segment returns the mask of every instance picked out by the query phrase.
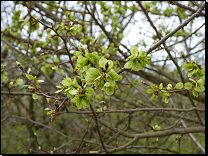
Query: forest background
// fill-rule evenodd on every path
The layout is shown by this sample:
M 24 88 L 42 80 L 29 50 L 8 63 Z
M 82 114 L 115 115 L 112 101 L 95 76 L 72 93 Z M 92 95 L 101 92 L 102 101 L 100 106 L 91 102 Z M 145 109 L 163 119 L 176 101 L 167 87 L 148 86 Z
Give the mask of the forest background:
M 77 2 L 61 1 L 19 1 L 13 2 L 1 1 L 1 153 L 17 153 L 21 154 L 32 153 L 140 153 L 166 153 L 200 154 L 205 153 L 205 31 L 205 1 L 152 1 L 148 2 L 132 1 L 115 1 L 111 2 L 99 1 L 81 1 Z

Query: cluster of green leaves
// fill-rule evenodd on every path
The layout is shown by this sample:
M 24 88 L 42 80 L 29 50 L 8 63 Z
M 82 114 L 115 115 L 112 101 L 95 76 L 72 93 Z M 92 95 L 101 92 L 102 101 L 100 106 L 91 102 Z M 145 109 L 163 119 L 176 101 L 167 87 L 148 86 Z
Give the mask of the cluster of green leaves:
M 174 9 L 171 7 L 165 7 L 167 8 L 163 11 L 163 15 L 169 17 L 171 17 L 172 13 Z
M 60 91 L 64 90 L 64 94 L 66 94 L 68 98 L 73 99 L 70 101 L 76 103 L 77 109 L 85 108 L 89 107 L 90 103 L 90 99 L 91 101 L 93 96 L 94 90 L 94 89 L 90 87 L 86 87 L 86 84 L 84 79 L 81 78 L 83 77 L 77 76 L 72 80 L 70 77 L 68 77 L 61 81 L 62 86 L 56 86 L 56 87 L 61 89 L 57 91 L 54 93 L 62 92 Z
M 146 54 L 146 52 L 141 50 L 139 52 L 137 46 L 132 46 L 130 51 L 131 53 L 131 55 L 125 60 L 129 62 L 125 63 L 124 67 L 127 69 L 131 69 L 137 71 L 141 70 L 146 67 L 147 63 L 149 66 L 149 60 L 151 59 L 151 55 L 149 58 Z
M 26 71 L 28 72 L 23 74 L 28 78 L 26 79 L 28 79 L 33 82 L 36 86 L 36 87 L 40 88 L 42 87 L 38 84 L 44 82 L 44 80 L 37 80 L 36 76 L 34 76 L 30 74 L 31 72 L 31 68 L 30 68 Z M 32 84 L 30 85 L 24 85 L 20 88 L 23 89 L 27 89 L 27 87 L 32 94 L 32 98 L 34 99 L 38 99 L 38 95 L 35 93 L 36 89 Z M 17 79 L 16 82 L 18 85 L 21 85 L 23 81 L 22 79 Z M 22 65 L 17 61 L 16 62 L 18 66 L 20 66 Z M 14 86 L 14 82 L 12 82 L 13 87 Z
M 192 83 L 190 82 L 186 82 L 184 85 L 182 82 L 178 82 L 175 86 L 174 89 L 171 84 L 168 84 L 164 90 L 163 85 L 163 83 L 160 83 L 159 87 L 152 84 L 150 85 L 152 89 L 148 89 L 147 92 L 149 94 L 153 94 L 151 98 L 153 100 L 155 100 L 159 94 L 163 96 L 163 102 L 168 103 L 169 101 L 169 99 L 172 95 L 174 91 L 174 90 L 186 88 L 184 89 L 188 90 L 192 90 L 193 96 L 198 97 L 199 92 L 201 92 L 205 91 L 205 86 L 204 88 L 205 80 L 205 66 L 200 67 L 202 66 L 196 64 L 196 61 L 191 61 L 193 62 L 184 62 L 182 65 L 183 68 L 188 71 L 188 76 L 190 81 L 192 81 Z M 194 80 L 195 77 L 199 78 L 197 79 L 199 80 Z M 171 91 L 171 93 L 169 92 L 167 91 Z
M 151 96 L 151 100 L 153 100 L 153 101 L 158 97 L 155 97 L 159 95 L 159 94 L 163 96 L 163 102 L 168 103 L 173 93 L 173 92 L 170 93 L 169 91 L 173 91 L 178 89 L 182 89 L 183 88 L 183 84 L 182 82 L 178 82 L 175 86 L 174 89 L 171 84 L 168 84 L 164 89 L 163 84 L 164 83 L 160 83 L 160 85 L 159 86 L 152 84 L 150 85 L 152 89 L 148 89 L 147 92 L 148 94 L 152 94 L 153 92 L 152 98 Z
M 109 47 L 110 48 L 105 49 L 107 48 L 104 46 L 100 47 L 102 48 L 98 50 L 100 55 L 101 56 L 107 58 L 111 55 L 109 53 L 113 54 L 117 54 L 117 51 L 115 47 L 114 43 L 111 43 Z
M 35 15 L 34 18 L 35 18 L 34 20 L 32 17 L 31 22 L 31 32 L 35 32 L 34 31 L 39 29 L 40 26 L 39 21 L 38 23 L 35 19 L 37 19 L 37 18 Z M 24 22 L 28 28 L 27 33 L 29 33 L 30 23 L 29 17 L 28 19 L 27 17 L 24 21 Z
M 107 58 L 102 57 L 99 61 L 99 67 L 98 69 L 94 67 L 89 68 L 86 73 L 86 78 L 85 78 L 88 85 L 92 84 L 96 85 L 95 86 L 97 90 L 98 88 L 104 91 L 108 95 L 112 95 L 118 87 L 116 82 L 122 79 L 122 76 L 117 74 L 113 68 L 113 61 L 109 60 L 105 59 Z
M 196 64 L 196 61 L 191 61 L 193 62 L 184 62 L 182 65 L 183 68 L 188 71 L 188 76 L 190 81 L 192 81 L 192 84 L 191 82 L 187 82 L 184 84 L 184 88 L 188 90 L 192 90 L 193 95 L 196 97 L 198 97 L 199 92 L 201 92 L 205 91 L 205 86 L 204 88 L 205 80 L 205 66 L 200 67 L 202 66 Z M 192 79 L 196 77 L 199 80 L 193 80 L 195 79 Z
M 7 72 L 5 70 L 5 65 L 4 67 L 2 63 L 1 66 L 1 87 L 3 82 L 4 83 L 8 81 Z M 21 85 L 23 81 L 21 78 L 19 78 L 15 80 L 11 79 L 9 83 L 10 87 L 17 86 L 17 85 Z
M 77 63 L 76 68 L 79 72 L 84 73 L 85 76 L 85 72 L 93 65 L 97 65 L 96 64 L 99 60 L 100 59 L 97 52 L 95 52 L 89 53 L 88 49 L 86 47 L 85 51 L 81 46 L 78 46 L 80 51 L 74 51 L 73 55 L 74 53 L 73 59 L 76 60 L 77 58 Z
M 9 32 L 14 35 L 20 35 L 16 32 L 20 32 L 19 31 L 21 28 L 23 24 L 23 23 L 20 19 L 20 15 L 22 11 L 20 10 L 13 10 L 12 22 L 12 26 L 11 24 L 9 31 L 10 30 Z
M 1 65 L 1 85 L 2 87 L 2 83 L 3 83 L 8 81 L 7 72 L 5 71 L 5 67 L 2 63 Z
M 15 80 L 11 79 L 10 83 L 9 84 L 11 87 L 19 85 L 21 85 L 23 81 L 21 78 L 19 78 Z
M 156 126 L 152 126 L 154 130 L 151 130 L 151 132 L 155 132 L 156 134 L 160 129 L 161 131 L 161 127 L 158 125 L 154 125 Z

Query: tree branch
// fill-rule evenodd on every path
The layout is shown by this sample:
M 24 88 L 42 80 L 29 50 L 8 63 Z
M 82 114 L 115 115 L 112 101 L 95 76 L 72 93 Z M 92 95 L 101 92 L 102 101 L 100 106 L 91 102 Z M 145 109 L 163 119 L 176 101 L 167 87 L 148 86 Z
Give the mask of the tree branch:
M 187 25 L 191 20 L 198 16 L 205 7 L 205 3 L 197 10 L 198 11 L 194 13 L 190 18 L 186 20 L 180 25 L 171 32 L 164 37 L 152 47 L 148 50 L 147 49 L 147 53 L 146 51 L 147 55 L 159 46 L 164 42 L 171 36 L 174 34 L 183 27 Z

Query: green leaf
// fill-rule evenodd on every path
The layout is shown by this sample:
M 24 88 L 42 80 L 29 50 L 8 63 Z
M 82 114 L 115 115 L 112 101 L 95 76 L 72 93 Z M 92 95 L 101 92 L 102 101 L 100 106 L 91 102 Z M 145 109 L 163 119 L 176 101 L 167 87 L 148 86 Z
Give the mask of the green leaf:
M 20 88 L 23 89 L 27 89 L 28 87 L 28 85 L 24 85 Z
M 200 80 L 197 80 L 197 82 L 200 86 L 204 85 L 204 83 L 202 79 L 198 79 Z
M 63 86 L 68 87 L 66 86 L 71 86 L 72 82 L 71 78 L 68 77 L 63 80 L 62 81 Z
M 188 77 L 194 77 L 197 71 L 197 70 L 194 69 L 192 70 L 188 73 Z
M 21 65 L 20 62 L 16 61 L 17 66 L 18 65 Z
M 40 83 L 44 82 L 44 80 L 37 80 L 38 83 Z
M 131 54 L 137 57 L 138 55 L 138 50 L 137 46 L 133 45 L 135 46 L 132 46 L 130 52 L 131 50 Z
M 87 100 L 83 97 L 80 102 L 83 108 L 87 108 L 87 104 L 88 104 Z M 79 109 L 79 108 L 78 107 L 78 109 Z
M 99 57 L 97 52 L 91 52 L 93 53 L 89 53 L 89 57 L 95 58 L 94 59 L 94 61 L 99 62 L 100 58 L 101 57 Z
M 169 101 L 169 97 L 165 96 L 163 96 L 163 102 L 165 102 L 167 104 Z
M 91 94 L 95 93 L 94 92 L 94 89 L 89 87 L 85 89 L 86 91 L 87 92 Z
M 148 88 L 147 93 L 150 94 L 154 93 L 154 89 L 149 89 Z
M 33 80 L 34 78 L 32 75 L 28 74 L 26 74 L 26 76 L 29 80 Z
M 9 84 L 12 88 L 13 85 L 13 82 L 12 80 Z
M 38 99 L 38 95 L 35 93 L 33 93 L 32 96 L 33 99 Z
M 88 84 L 92 84 L 92 81 L 96 79 L 99 75 L 100 74 L 99 70 L 93 67 L 89 68 L 86 72 L 86 76 L 85 79 L 87 83 Z
M 132 60 L 128 61 L 126 64 L 125 62 L 124 68 L 129 69 L 133 67 L 134 66 L 134 62 L 135 61 Z
M 28 68 L 27 73 L 28 75 L 31 71 L 31 68 Z
M 18 78 L 16 81 L 17 85 L 21 85 L 23 81 L 23 79 Z
M 61 86 L 55 86 L 58 88 L 64 88 Z
M 206 89 L 205 88 L 204 86 L 196 86 L 198 87 L 194 87 L 194 90 L 198 92 L 202 92 Z
M 111 69 L 108 74 L 111 76 L 114 81 L 118 81 L 122 79 L 122 76 L 117 74 L 114 70 L 115 69 Z
M 76 103 L 77 108 L 80 109 L 82 108 L 82 106 L 80 98 L 79 97 Z
M 58 69 L 58 74 L 61 74 L 62 72 L 62 71 L 59 67 Z
M 190 78 L 188 79 L 192 81 L 195 83 L 197 82 L 193 79 L 191 78 Z
M 114 89 L 110 87 L 106 87 L 106 89 L 104 90 L 107 95 L 112 95 L 114 93 Z
M 104 85 L 104 87 L 110 87 L 112 85 L 108 82 L 107 81 Z
M 52 110 L 52 111 L 47 112 L 47 115 L 51 114 L 56 110 Z
M 193 92 L 192 90 L 193 96 L 198 97 L 198 92 L 193 90 Z
M 116 83 L 115 81 L 110 78 L 108 78 L 108 82 L 109 82 L 111 87 L 114 87 Z
M 146 52 L 141 50 L 140 49 L 139 56 L 140 57 L 146 57 Z
M 188 82 L 186 82 L 184 86 L 185 89 L 188 90 L 192 89 L 193 85 L 192 83 Z
M 62 91 L 64 89 L 59 89 L 61 90 L 58 90 L 54 93 L 58 93 Z
M 142 69 L 143 67 L 141 63 L 138 61 L 136 59 L 134 65 L 132 69 L 136 71 L 138 71 Z
M 72 95 L 76 95 L 78 91 L 75 89 L 71 89 L 73 90 L 69 90 L 68 93 L 70 93 Z
M 173 89 L 172 88 L 172 84 L 168 84 L 167 86 L 167 90 Z
M 182 67 L 186 70 L 193 68 L 193 64 L 192 63 L 188 63 L 184 62 L 182 63 Z
M 58 66 L 53 66 L 52 68 L 53 70 L 57 70 L 58 68 Z
M 161 128 L 160 126 L 156 125 L 155 124 L 155 129 L 158 130 L 162 129 Z
M 151 88 L 156 89 L 157 88 L 154 84 L 150 84 Z
M 159 88 L 160 90 L 163 89 L 163 83 L 160 83 Z
M 175 89 L 182 89 L 183 87 L 183 83 L 182 82 L 179 82 L 175 85 Z
M 71 98 L 71 102 L 72 102 L 76 103 L 80 101 L 80 98 L 77 96 L 75 96 L 72 100 Z
M 99 61 L 99 65 L 100 69 L 102 66 L 105 70 L 105 66 L 108 61 L 106 58 L 102 57 Z
M 52 109 L 48 108 L 45 108 L 44 110 L 48 110 L 47 111 Z

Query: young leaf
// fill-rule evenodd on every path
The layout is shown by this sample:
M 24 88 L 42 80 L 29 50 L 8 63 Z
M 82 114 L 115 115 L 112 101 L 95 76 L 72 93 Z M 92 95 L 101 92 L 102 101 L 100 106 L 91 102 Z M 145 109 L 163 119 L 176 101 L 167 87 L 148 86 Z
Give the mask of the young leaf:
M 142 69 L 143 67 L 141 63 L 139 61 L 135 60 L 136 64 L 135 62 L 134 65 L 132 69 L 136 71 L 138 71 Z
M 80 104 L 81 102 L 82 107 L 86 108 L 87 106 L 87 102 L 85 98 L 84 97 L 82 98 Z
M 55 86 L 58 88 L 64 88 L 61 86 Z
M 20 88 L 23 89 L 27 89 L 28 87 L 28 85 L 24 85 Z
M 172 84 L 168 84 L 167 86 L 167 90 L 173 89 L 172 88 Z
M 149 89 L 148 88 L 147 93 L 150 94 L 154 93 L 154 89 Z
M 33 93 L 32 96 L 33 99 L 38 99 L 38 95 L 35 93 Z
M 135 46 L 132 46 L 130 51 L 132 52 L 130 53 L 136 57 L 138 56 L 138 50 L 137 46 L 133 45 Z
M 66 86 L 71 86 L 72 82 L 71 78 L 68 77 L 63 80 L 62 81 L 63 86 L 68 87 Z
M 58 90 L 54 93 L 58 93 L 62 91 L 63 89 L 59 90 Z
M 38 83 L 40 83 L 44 82 L 44 80 L 37 80 Z
M 133 60 L 128 61 L 126 64 L 125 62 L 124 68 L 129 69 L 133 67 L 134 65 L 134 64 Z
M 167 104 L 169 101 L 169 97 L 165 96 L 163 96 L 163 102 L 165 102 Z
M 192 90 L 193 96 L 198 97 L 198 92 L 193 90 L 193 92 Z
M 163 89 L 163 83 L 160 83 L 159 88 L 160 90 Z
M 86 76 L 85 79 L 88 84 L 91 84 L 93 80 L 94 80 L 98 77 L 100 73 L 99 70 L 93 67 L 89 68 L 86 72 Z
M 183 83 L 182 82 L 179 82 L 175 85 L 175 89 L 182 89 L 183 87 Z
M 47 111 L 52 109 L 48 108 L 45 108 L 44 110 L 48 110 Z
M 26 74 L 26 76 L 29 80 L 33 80 L 34 77 L 32 75 L 28 74 Z
M 182 66 L 185 70 L 191 69 L 193 66 L 193 64 L 192 63 L 188 63 L 184 62 L 183 61 Z
M 194 90 L 198 92 L 201 92 L 205 90 L 205 87 L 203 86 L 196 86 L 198 87 L 194 87 Z
M 28 68 L 27 73 L 28 75 L 31 71 L 31 68 Z
M 76 95 L 78 91 L 75 89 L 71 89 L 73 90 L 69 90 L 68 93 L 70 93 L 72 95 Z
M 139 56 L 140 57 L 146 57 L 146 52 L 141 50 L 140 49 Z
M 154 84 L 150 84 L 151 88 L 156 89 L 156 86 Z
M 91 94 L 95 93 L 94 92 L 94 89 L 89 87 L 85 89 L 86 91 L 87 92 Z
M 52 110 L 52 111 L 47 112 L 47 115 L 51 114 L 56 110 Z
M 106 58 L 102 57 L 99 61 L 99 65 L 100 69 L 102 66 L 105 70 L 105 66 L 108 61 Z
M 192 89 L 193 85 L 192 83 L 188 82 L 186 82 L 184 86 L 185 89 L 188 90 Z
M 23 81 L 23 79 L 18 78 L 16 81 L 17 85 L 21 85 Z

